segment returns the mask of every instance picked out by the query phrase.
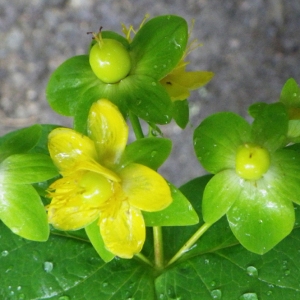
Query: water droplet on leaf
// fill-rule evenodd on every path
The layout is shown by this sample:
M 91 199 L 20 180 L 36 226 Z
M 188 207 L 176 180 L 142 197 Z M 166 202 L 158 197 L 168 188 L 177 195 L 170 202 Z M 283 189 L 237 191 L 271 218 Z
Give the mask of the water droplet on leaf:
M 258 276 L 258 271 L 254 266 L 251 266 L 247 267 L 247 272 L 249 276 L 256 277 Z
M 256 293 L 247 293 L 243 295 L 238 299 L 241 300 L 258 300 L 258 297 Z
M 268 291 L 267 294 L 268 296 L 272 295 L 272 291 Z
M 63 296 L 59 297 L 59 300 L 68 300 L 71 298 L 68 296 Z
M 211 291 L 211 295 L 213 299 L 217 299 L 217 300 L 221 299 L 222 295 L 222 293 L 220 289 L 216 289 L 216 290 Z
M 6 250 L 5 250 L 3 251 L 2 251 L 1 255 L 4 257 L 8 255 L 10 253 Z
M 46 271 L 48 273 L 52 271 L 53 269 L 53 263 L 51 262 L 46 261 L 45 263 L 44 261 L 44 271 Z

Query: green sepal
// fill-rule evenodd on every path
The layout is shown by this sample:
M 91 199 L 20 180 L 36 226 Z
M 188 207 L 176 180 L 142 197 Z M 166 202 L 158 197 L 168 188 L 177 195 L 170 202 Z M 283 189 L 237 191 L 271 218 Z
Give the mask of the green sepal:
M 77 107 L 79 101 L 83 99 L 89 100 L 92 96 L 94 102 L 100 98 L 98 91 L 102 87 L 104 90 L 104 84 L 96 77 L 91 68 L 89 62 L 89 55 L 81 55 L 70 58 L 60 65 L 52 74 L 46 88 L 46 96 L 49 103 L 53 110 L 60 114 L 67 116 L 72 116 L 75 114 Z
M 289 120 L 288 124 L 288 128 L 287 139 L 288 139 L 287 143 L 291 142 L 292 143 L 299 143 L 300 141 L 300 120 Z
M 235 170 L 229 169 L 220 172 L 213 177 L 207 184 L 204 191 L 202 203 L 202 208 L 203 218 L 206 223 L 212 224 L 219 220 L 223 215 L 225 215 L 233 204 L 238 198 L 241 192 L 242 187 L 240 186 L 239 182 L 241 179 L 236 174 Z
M 178 101 L 174 101 L 172 104 L 172 115 L 176 123 L 180 128 L 184 129 L 188 123 L 189 121 L 189 105 L 187 100 L 180 100 Z
M 287 80 L 282 89 L 280 97 L 280 102 L 284 103 L 288 108 L 300 108 L 300 89 L 296 81 L 292 78 L 291 78 Z
M 250 124 L 244 119 L 235 113 L 227 112 L 220 112 L 212 115 L 203 120 L 203 122 L 194 130 L 194 148 L 198 159 L 206 170 L 213 174 L 225 169 L 232 168 L 235 164 L 236 151 L 239 145 L 249 141 L 250 137 Z
M 264 254 L 270 250 L 291 232 L 294 226 L 295 218 L 294 207 L 291 201 L 287 199 L 281 189 L 276 186 L 269 186 L 265 180 L 260 180 L 256 182 L 244 181 L 239 197 L 227 213 L 227 218 L 233 233 L 242 245 L 249 251 L 259 254 Z
M 1 137 L 0 138 L 0 163 L 9 156 L 14 154 L 25 153 L 32 149 L 38 142 L 41 136 L 42 130 L 42 126 L 37 124 L 32 126 L 14 131 L 7 134 Z
M 273 151 L 283 146 L 286 142 L 287 135 L 288 129 L 288 116 L 287 111 L 285 107 L 282 103 L 277 102 L 263 107 L 256 115 L 252 125 L 251 134 L 251 141 L 269 150 L 269 151 Z
M 85 227 L 85 231 L 88 237 L 94 248 L 102 259 L 106 263 L 112 260 L 115 256 L 114 254 L 113 254 L 105 248 L 105 246 L 104 242 L 100 233 L 100 229 L 98 225 L 98 220 L 97 220 Z
M 171 194 L 173 201 L 168 207 L 163 210 L 155 212 L 142 212 L 143 214 L 146 226 L 183 226 L 194 225 L 199 223 L 199 218 L 195 210 L 191 204 L 181 191 L 173 185 L 169 183 L 170 191 L 171 189 Z
M 37 241 L 47 241 L 49 234 L 49 224 L 48 226 L 46 211 L 37 192 L 35 190 L 31 185 L 21 184 L 15 184 L 0 184 L 1 191 L 0 206 L 0 218 L 3 222 L 8 227 L 16 234 L 27 239 Z
M 0 183 L 9 183 L 14 185 L 34 183 L 44 181 L 53 178 L 59 174 L 57 169 L 54 165 L 50 157 L 43 154 L 28 153 L 26 154 L 19 154 L 11 155 L 0 164 L 0 172 L 1 176 Z
M 250 116 L 254 118 L 258 115 L 261 110 L 265 108 L 268 104 L 264 102 L 257 102 L 253 104 L 248 107 L 248 112 Z
M 138 163 L 149 167 L 154 170 L 156 170 L 161 166 L 171 153 L 172 145 L 172 141 L 168 139 L 163 138 L 149 137 L 150 138 L 145 138 L 137 140 L 127 146 L 124 152 L 122 159 L 121 165 L 123 166 L 127 165 L 131 163 Z
M 123 36 L 113 31 L 101 31 L 102 38 L 105 39 L 112 39 L 116 40 L 122 44 L 128 51 L 130 47 L 130 45 L 127 39 Z
M 136 115 L 144 120 L 148 122 L 152 122 L 158 124 L 166 124 L 170 122 L 172 118 L 172 103 L 169 95 L 163 86 L 147 75 L 133 75 L 127 77 L 122 81 L 120 83 L 120 88 L 122 92 L 123 96 L 127 103 L 128 109 L 132 111 Z
M 157 80 L 159 80 L 166 76 L 178 63 L 182 57 L 185 51 L 188 39 L 188 29 L 187 22 L 181 17 L 173 15 L 165 15 L 156 17 L 146 22 L 136 34 L 131 44 L 132 69 L 131 74 L 147 75 Z

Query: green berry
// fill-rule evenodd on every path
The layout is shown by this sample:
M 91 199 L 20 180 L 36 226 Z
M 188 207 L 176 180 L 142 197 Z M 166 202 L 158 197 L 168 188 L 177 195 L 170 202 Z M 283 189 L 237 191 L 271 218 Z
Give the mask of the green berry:
M 127 50 L 121 43 L 116 40 L 112 39 L 101 39 L 101 33 L 97 36 L 95 36 L 97 42 L 92 48 L 89 55 L 89 61 L 92 69 L 95 74 L 99 79 L 105 83 L 115 83 L 126 77 L 130 71 L 131 67 L 131 62 L 129 54 Z
M 269 152 L 265 149 L 257 145 L 249 144 L 244 144 L 238 148 L 236 156 L 236 171 L 238 175 L 244 179 L 249 180 L 257 180 L 263 176 L 268 170 L 270 165 L 270 157 Z

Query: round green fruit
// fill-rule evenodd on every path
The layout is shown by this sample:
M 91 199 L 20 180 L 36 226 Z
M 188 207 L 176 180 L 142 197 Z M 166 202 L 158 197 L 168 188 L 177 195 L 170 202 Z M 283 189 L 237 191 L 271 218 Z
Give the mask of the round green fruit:
M 89 61 L 92 69 L 95 74 L 99 79 L 105 83 L 115 83 L 126 77 L 130 71 L 131 67 L 131 62 L 129 54 L 126 48 L 119 42 L 113 39 L 101 39 L 91 48 L 89 56 Z
M 249 144 L 244 144 L 238 148 L 236 156 L 236 171 L 238 175 L 244 179 L 249 180 L 257 180 L 263 176 L 268 170 L 270 166 L 270 157 L 269 152 L 265 149 L 257 145 Z

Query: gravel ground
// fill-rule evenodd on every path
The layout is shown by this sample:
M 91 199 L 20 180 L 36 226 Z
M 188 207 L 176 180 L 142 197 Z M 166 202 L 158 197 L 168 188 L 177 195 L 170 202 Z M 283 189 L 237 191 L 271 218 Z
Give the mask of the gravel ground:
M 137 27 L 147 12 L 152 16 L 163 14 L 178 14 L 190 21 L 195 18 L 195 25 L 192 36 L 204 44 L 190 55 L 191 64 L 190 69 L 212 70 L 216 74 L 213 80 L 205 88 L 193 93 L 190 99 L 191 122 L 184 131 L 171 124 L 162 128 L 166 137 L 172 138 L 174 143 L 172 155 L 161 171 L 169 180 L 179 185 L 194 177 L 199 176 L 203 171 L 193 154 L 192 139 L 193 128 L 199 124 L 202 119 L 213 112 L 230 110 L 246 116 L 247 105 L 257 101 L 266 101 L 271 102 L 277 100 L 282 86 L 288 78 L 293 77 L 300 83 L 300 0 L 171 0 L 157 1 L 109 0 L 102 1 L 90 0 L 33 0 L 29 1 L 9 0 L 1 0 L 0 8 L 0 134 L 35 123 L 57 123 L 70 126 L 72 120 L 59 116 L 50 110 L 45 97 L 45 86 L 50 75 L 63 61 L 72 56 L 85 53 L 91 37 L 86 35 L 86 31 L 96 31 L 101 24 L 106 30 L 121 31 L 120 23 L 131 24 Z

